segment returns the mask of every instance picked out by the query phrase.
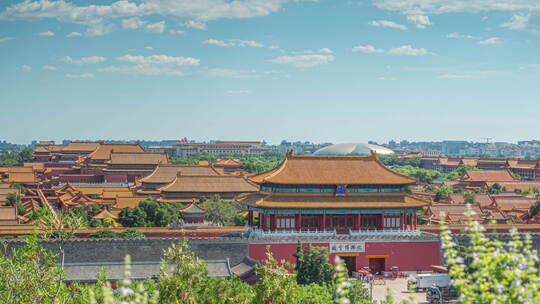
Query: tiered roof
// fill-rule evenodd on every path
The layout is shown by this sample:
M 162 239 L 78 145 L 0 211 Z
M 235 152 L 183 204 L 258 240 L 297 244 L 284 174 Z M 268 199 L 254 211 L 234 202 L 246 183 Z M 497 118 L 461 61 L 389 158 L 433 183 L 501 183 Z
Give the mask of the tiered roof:
M 118 217 L 112 214 L 108 211 L 105 209 L 93 217 L 95 219 L 105 219 L 109 218 L 113 219 L 117 219 Z
M 378 159 L 375 154 L 368 156 L 299 156 L 288 153 L 284 161 L 274 169 L 250 177 L 250 180 L 257 183 L 293 184 L 339 185 L 340 184 L 349 185 L 353 184 L 374 185 L 405 185 L 412 184 L 416 182 L 414 178 L 394 172 L 384 166 Z
M 162 184 L 169 183 L 175 179 L 179 172 L 180 172 L 182 176 L 218 176 L 218 174 L 211 166 L 191 165 L 162 164 L 159 164 L 152 173 L 140 179 L 139 178 L 139 182 L 145 183 L 158 184 Z
M 259 190 L 258 186 L 246 180 L 245 178 L 236 176 L 187 176 L 179 175 L 169 184 L 158 189 L 162 192 L 179 192 L 202 193 L 242 193 L 255 192 Z
M 536 189 L 540 191 L 540 181 L 515 181 L 511 182 L 488 182 L 486 183 L 488 187 L 493 187 L 493 185 L 498 184 L 503 188 L 505 189 L 505 192 L 515 192 L 516 190 L 520 190 L 522 191 L 530 189 Z
M 96 148 L 93 152 L 88 155 L 88 159 L 95 161 L 102 161 L 109 160 L 111 152 L 146 152 L 139 144 L 107 144 L 103 143 Z
M 120 152 L 112 151 L 110 154 L 110 159 L 107 163 L 115 165 L 130 165 L 151 164 L 155 165 L 162 164 L 166 164 L 170 162 L 166 153 L 156 152 Z
M 93 151 L 100 146 L 101 143 L 97 142 L 72 142 L 62 148 L 63 153 L 64 152 L 68 151 L 69 152 L 89 152 Z
M 293 194 L 280 194 L 258 195 L 251 196 L 244 199 L 250 205 L 256 207 L 279 209 L 299 208 L 304 209 L 332 209 L 355 208 L 374 208 L 378 209 L 399 208 L 419 208 L 427 206 L 427 202 L 419 198 L 412 196 L 400 194 L 387 194 L 383 195 L 377 194 L 358 194 L 343 196 L 336 196 L 332 194 L 320 194 L 316 193 L 310 194 L 301 193 Z
M 180 210 L 181 213 L 191 215 L 202 215 L 207 213 L 207 211 L 206 209 L 201 207 L 195 203 L 191 203 L 189 206 Z
M 241 164 L 239 160 L 230 158 L 224 158 L 226 159 L 221 159 L 215 162 L 214 163 L 215 166 L 240 166 Z
M 461 180 L 463 181 L 478 182 L 511 182 L 516 181 L 508 170 L 466 170 Z

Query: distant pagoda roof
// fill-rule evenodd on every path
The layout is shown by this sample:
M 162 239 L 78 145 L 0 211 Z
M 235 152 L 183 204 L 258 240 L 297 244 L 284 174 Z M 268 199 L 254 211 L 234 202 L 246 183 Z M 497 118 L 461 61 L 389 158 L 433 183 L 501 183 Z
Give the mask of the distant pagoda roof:
M 112 164 L 154 164 L 156 165 L 161 163 L 166 165 L 169 161 L 166 153 L 156 152 L 120 152 L 112 151 L 110 154 L 110 159 L 107 163 Z
M 139 179 L 140 182 L 145 183 L 154 183 L 158 184 L 163 183 L 169 183 L 174 180 L 179 172 L 180 172 L 182 176 L 216 176 L 220 175 L 210 166 L 194 165 L 187 165 L 165 164 L 160 164 L 155 168 L 153 172 L 143 178 Z
M 270 170 L 250 177 L 250 180 L 256 183 L 291 184 L 301 184 L 336 185 L 340 184 L 349 185 L 359 184 L 370 185 L 403 185 L 412 184 L 416 182 L 414 178 L 394 172 L 387 168 L 380 162 L 375 154 L 368 156 L 305 156 L 293 155 L 289 151 L 284 161 L 275 168 Z
M 106 160 L 110 159 L 111 152 L 144 152 L 146 151 L 138 144 L 107 144 L 103 143 L 98 146 L 92 153 L 88 155 L 88 158 L 95 160 Z
M 199 206 L 194 202 L 189 205 L 189 206 L 185 208 L 180 210 L 181 213 L 186 214 L 206 214 L 207 212 L 207 210 L 206 209 Z
M 235 176 L 184 176 L 180 173 L 171 183 L 158 189 L 162 192 L 184 192 L 207 193 L 245 193 L 256 192 L 260 189 L 258 186 L 250 182 L 243 177 Z

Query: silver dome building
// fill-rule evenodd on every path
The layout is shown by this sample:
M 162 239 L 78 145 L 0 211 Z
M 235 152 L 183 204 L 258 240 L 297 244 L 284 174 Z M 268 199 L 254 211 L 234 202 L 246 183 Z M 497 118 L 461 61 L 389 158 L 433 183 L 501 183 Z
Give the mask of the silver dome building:
M 353 155 L 370 155 L 372 151 L 380 155 L 387 155 L 394 154 L 394 151 L 384 147 L 376 145 L 371 144 L 357 143 L 344 143 L 342 144 L 338 144 L 327 146 L 318 150 L 313 153 L 313 155 L 320 156 L 329 156 L 336 155 L 334 156 Z

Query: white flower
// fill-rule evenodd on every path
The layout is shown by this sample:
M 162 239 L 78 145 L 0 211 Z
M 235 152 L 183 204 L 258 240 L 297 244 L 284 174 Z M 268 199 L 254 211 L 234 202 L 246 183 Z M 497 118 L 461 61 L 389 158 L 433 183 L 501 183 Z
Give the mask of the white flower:
M 131 288 L 125 287 L 122 287 L 118 288 L 118 293 L 123 297 L 125 297 L 129 295 L 134 294 L 134 292 Z

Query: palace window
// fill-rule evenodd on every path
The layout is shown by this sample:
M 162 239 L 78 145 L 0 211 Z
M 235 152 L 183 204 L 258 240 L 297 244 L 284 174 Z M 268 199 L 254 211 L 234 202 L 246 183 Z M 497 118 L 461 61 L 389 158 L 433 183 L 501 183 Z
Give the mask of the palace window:
M 286 230 L 294 229 L 295 227 L 295 220 L 294 216 L 289 216 L 285 217 L 281 217 L 277 218 L 277 229 L 288 229 Z
M 320 227 L 320 220 L 319 216 L 308 215 L 304 215 L 303 217 L 302 215 L 302 228 L 309 229 L 313 229 L 313 230 L 321 228 Z
M 398 216 L 385 216 L 384 221 L 384 227 L 387 228 L 400 228 L 400 217 Z

